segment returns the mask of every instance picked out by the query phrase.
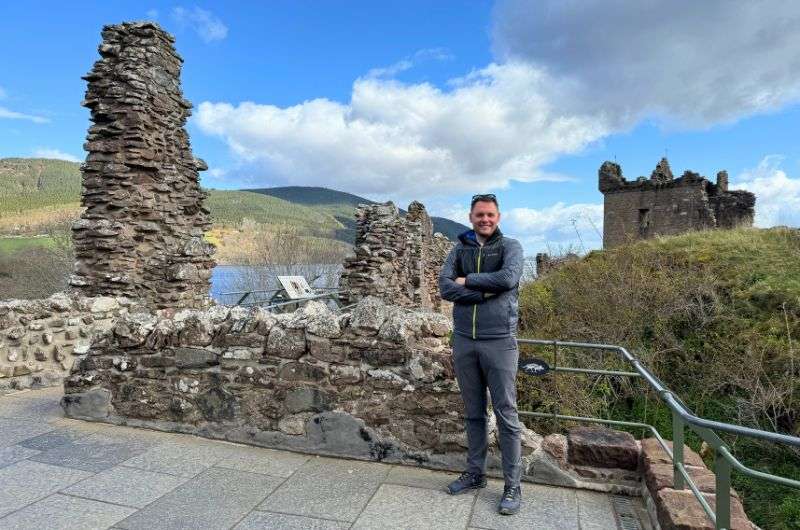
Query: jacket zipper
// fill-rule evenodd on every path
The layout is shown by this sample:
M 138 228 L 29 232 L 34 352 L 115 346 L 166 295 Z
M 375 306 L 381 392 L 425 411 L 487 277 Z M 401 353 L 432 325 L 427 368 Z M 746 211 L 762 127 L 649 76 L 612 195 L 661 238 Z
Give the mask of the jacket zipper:
M 476 322 L 477 306 L 477 302 L 473 307 L 472 330 L 472 337 L 474 341 L 476 338 Z M 479 246 L 479 252 L 477 262 L 477 273 L 480 273 L 481 260 L 482 250 L 482 246 Z

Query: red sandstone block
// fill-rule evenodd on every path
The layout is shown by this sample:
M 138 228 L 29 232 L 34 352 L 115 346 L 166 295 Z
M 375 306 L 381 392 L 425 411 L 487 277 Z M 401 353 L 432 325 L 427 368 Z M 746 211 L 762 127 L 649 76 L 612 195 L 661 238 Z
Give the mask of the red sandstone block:
M 569 462 L 576 465 L 606 468 L 616 468 L 634 470 L 638 469 L 639 455 L 639 449 L 634 438 L 628 433 L 600 427 L 576 427 L 569 431 L 567 437 Z
M 647 469 L 648 464 L 666 463 L 671 464 L 672 462 L 668 454 L 664 450 L 656 438 L 646 438 L 641 441 L 641 457 L 643 468 Z M 706 468 L 705 464 L 701 457 L 688 446 L 684 445 L 684 465 L 691 466 Z M 673 446 L 671 441 L 666 441 L 671 450 Z
M 659 525 L 662 530 L 714 530 L 714 526 L 703 509 L 699 502 L 689 490 L 677 490 L 666 488 L 657 492 L 653 497 L 655 502 Z M 754 527 L 745 513 L 741 502 L 735 498 L 731 498 L 731 525 L 730 530 L 753 530 Z M 712 494 L 705 494 L 704 497 L 713 509 L 716 505 L 716 496 Z

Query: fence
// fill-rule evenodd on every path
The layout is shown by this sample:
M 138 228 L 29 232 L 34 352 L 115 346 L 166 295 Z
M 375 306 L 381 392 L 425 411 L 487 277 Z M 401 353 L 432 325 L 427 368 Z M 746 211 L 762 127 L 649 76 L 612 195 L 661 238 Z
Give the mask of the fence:
M 644 423 L 564 415 L 553 413 L 527 411 L 518 411 L 521 416 L 559 419 L 645 429 L 653 435 L 672 460 L 674 472 L 674 489 L 683 489 L 688 486 L 717 530 L 730 529 L 731 511 L 731 475 L 733 470 L 752 477 L 785 486 L 800 489 L 800 481 L 770 474 L 749 468 L 735 458 L 717 432 L 722 432 L 800 447 L 800 438 L 701 418 L 692 413 L 687 406 L 635 357 L 623 347 L 615 345 L 532 339 L 518 339 L 518 343 L 553 347 L 553 360 L 550 370 L 556 374 L 590 374 L 627 377 L 643 379 L 671 411 L 673 427 L 673 450 L 671 450 L 659 432 L 651 425 Z M 683 451 L 685 431 L 688 427 L 715 450 L 713 470 L 716 478 L 716 509 L 712 509 L 685 468 Z M 613 351 L 619 353 L 622 359 L 632 366 L 635 371 L 619 371 L 559 366 L 559 347 Z

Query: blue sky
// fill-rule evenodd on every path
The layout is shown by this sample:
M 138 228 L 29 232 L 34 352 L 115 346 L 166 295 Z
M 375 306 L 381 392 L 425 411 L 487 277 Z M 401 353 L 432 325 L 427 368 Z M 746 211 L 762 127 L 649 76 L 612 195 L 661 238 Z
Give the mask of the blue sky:
M 240 188 L 290 184 L 326 186 L 402 204 L 421 199 L 433 213 L 463 220 L 470 195 L 491 190 L 500 197 L 506 231 L 522 239 L 528 252 L 569 247 L 597 248 L 602 227 L 602 198 L 596 187 L 596 170 L 604 160 L 617 160 L 629 178 L 648 174 L 666 151 L 676 175 L 688 168 L 709 176 L 727 168 L 734 186 L 757 191 L 757 224 L 800 224 L 800 66 L 799 5 L 732 1 L 658 3 L 654 1 L 562 2 L 543 0 L 404 2 L 148 2 L 7 3 L 0 7 L 0 30 L 3 34 L 0 75 L 0 156 L 48 156 L 81 159 L 89 112 L 79 106 L 86 84 L 80 79 L 96 59 L 102 25 L 127 20 L 153 19 L 177 37 L 176 47 L 184 59 L 183 90 L 196 107 L 189 128 L 195 154 L 209 162 L 203 181 L 207 187 Z

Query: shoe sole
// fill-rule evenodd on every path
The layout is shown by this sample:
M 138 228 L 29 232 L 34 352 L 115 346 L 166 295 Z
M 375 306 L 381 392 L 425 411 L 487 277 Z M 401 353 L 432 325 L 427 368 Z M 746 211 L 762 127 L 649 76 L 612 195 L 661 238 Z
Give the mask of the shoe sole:
M 513 510 L 501 509 L 497 512 L 501 515 L 513 515 L 517 513 L 518 513 L 519 509 Z
M 453 492 L 447 488 L 445 490 L 448 494 L 453 495 L 457 495 L 465 493 L 465 492 L 484 488 L 488 485 L 486 484 L 482 484 L 482 485 L 470 487 L 465 488 L 457 492 Z

